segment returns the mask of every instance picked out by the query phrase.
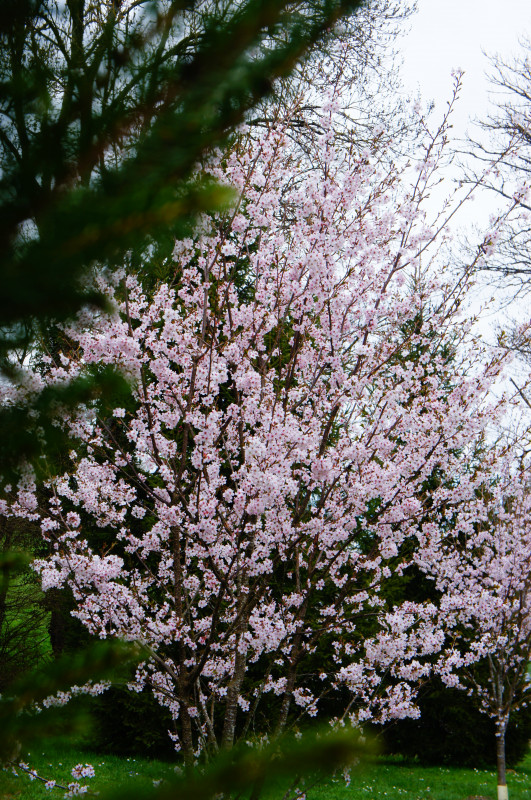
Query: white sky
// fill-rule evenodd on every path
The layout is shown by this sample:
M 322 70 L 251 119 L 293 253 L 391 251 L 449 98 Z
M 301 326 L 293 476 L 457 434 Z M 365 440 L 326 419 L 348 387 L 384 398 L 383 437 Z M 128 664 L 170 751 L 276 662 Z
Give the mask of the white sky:
M 449 98 L 452 86 L 451 71 L 457 67 L 465 71 L 463 89 L 457 112 L 454 117 L 455 133 L 462 137 L 466 131 L 468 119 L 484 115 L 488 108 L 488 94 L 489 86 L 484 72 L 488 69 L 488 60 L 482 51 L 508 56 L 518 51 L 518 39 L 527 33 L 531 37 L 531 0 L 430 0 L 418 0 L 418 13 L 412 17 L 410 34 L 404 38 L 401 47 L 404 63 L 403 74 L 405 85 L 413 90 L 419 88 L 422 96 L 426 101 L 434 99 L 439 108 Z
M 431 0 L 418 0 L 418 13 L 411 18 L 411 32 L 399 44 L 404 63 L 402 76 L 406 89 L 414 94 L 420 92 L 423 102 L 435 101 L 436 120 L 441 118 L 446 102 L 450 99 L 453 82 L 451 74 L 454 69 L 464 70 L 462 93 L 452 118 L 454 138 L 463 139 L 468 131 L 473 132 L 472 121 L 476 118 L 485 118 L 493 107 L 489 101 L 490 87 L 486 73 L 490 70 L 487 55 L 498 55 L 509 60 L 520 51 L 519 41 L 524 35 L 531 39 L 531 0 Z M 529 316 L 529 297 L 522 308 L 511 305 L 510 309 L 503 309 L 503 292 L 486 286 L 485 297 L 495 296 L 496 300 L 488 312 L 485 308 L 482 314 L 482 326 L 486 331 L 499 320 L 524 312 Z M 496 200 L 489 192 L 464 209 L 458 220 L 464 230 L 475 222 L 483 227 L 496 206 Z
M 492 89 L 487 74 L 490 68 L 488 56 L 497 54 L 509 60 L 520 52 L 519 39 L 526 35 L 531 39 L 531 0 L 423 0 L 417 0 L 418 12 L 411 17 L 409 33 L 400 40 L 399 47 L 403 60 L 402 77 L 406 91 L 414 95 L 419 92 L 424 103 L 435 102 L 434 120 L 439 121 L 451 96 L 453 84 L 452 71 L 459 69 L 464 72 L 461 94 L 452 114 L 452 137 L 455 144 L 466 137 L 467 130 L 474 134 L 474 119 L 485 119 L 494 107 L 488 96 Z M 475 203 L 468 206 L 459 214 L 456 223 L 466 226 L 476 222 L 483 227 L 488 224 L 488 218 L 499 206 L 494 195 L 485 193 L 476 197 Z M 439 191 L 431 196 L 438 209 L 443 196 L 451 189 L 451 182 L 440 187 Z

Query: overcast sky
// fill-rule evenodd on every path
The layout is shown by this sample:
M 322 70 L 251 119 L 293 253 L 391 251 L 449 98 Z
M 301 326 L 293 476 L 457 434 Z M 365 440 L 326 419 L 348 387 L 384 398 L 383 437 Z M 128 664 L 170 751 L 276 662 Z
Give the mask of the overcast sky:
M 443 103 L 450 97 L 452 82 L 451 75 L 452 69 L 459 68 L 465 71 L 461 101 L 454 119 L 457 134 L 464 135 L 467 125 L 468 118 L 484 115 L 488 107 L 488 82 L 484 74 L 488 67 L 488 61 L 482 51 L 492 54 L 498 53 L 505 57 L 518 51 L 518 38 L 526 34 L 531 38 L 531 0 L 431 0 L 418 0 L 418 12 L 411 21 L 411 33 L 403 40 L 402 47 L 404 62 L 404 81 L 412 90 L 419 88 L 424 99 Z
M 473 135 L 473 119 L 486 119 L 493 106 L 488 94 L 493 92 L 487 76 L 490 69 L 488 55 L 498 54 L 509 61 L 521 51 L 518 40 L 525 36 L 531 39 L 531 0 L 423 0 L 417 0 L 419 11 L 410 18 L 410 32 L 401 39 L 399 46 L 403 61 L 402 76 L 405 90 L 415 95 L 419 91 L 423 102 L 435 101 L 434 122 L 439 121 L 451 96 L 453 84 L 452 72 L 458 68 L 464 72 L 461 95 L 453 111 L 452 120 L 454 143 L 465 138 L 468 129 Z M 478 195 L 473 208 L 468 205 L 456 219 L 456 224 L 468 226 L 472 221 L 486 226 L 489 217 L 499 205 L 494 194 Z M 431 197 L 437 208 L 442 196 L 451 189 L 451 181 L 446 183 Z M 457 172 L 446 175 L 457 178 L 461 174 Z
M 464 70 L 462 93 L 452 118 L 454 137 L 464 139 L 467 129 L 472 131 L 472 119 L 486 118 L 490 110 L 488 73 L 489 61 L 485 53 L 509 59 L 519 52 L 519 39 L 526 35 L 531 39 L 531 0 L 422 0 L 418 0 L 418 13 L 410 20 L 411 31 L 400 44 L 403 60 L 403 79 L 406 89 L 414 93 L 419 91 L 424 102 L 435 101 L 438 120 L 451 93 L 453 81 L 451 74 L 454 69 Z M 499 203 L 491 192 L 477 197 L 476 202 L 465 207 L 455 221 L 464 232 L 477 223 L 482 229 Z M 504 293 L 497 289 L 496 302 L 483 312 L 482 318 L 487 325 L 494 324 L 499 314 L 498 299 L 503 302 Z M 441 192 L 448 192 L 448 182 L 439 188 Z M 492 294 L 491 288 L 485 288 L 485 298 Z M 514 313 L 519 315 L 520 311 L 516 308 Z M 433 199 L 438 204 L 436 193 Z

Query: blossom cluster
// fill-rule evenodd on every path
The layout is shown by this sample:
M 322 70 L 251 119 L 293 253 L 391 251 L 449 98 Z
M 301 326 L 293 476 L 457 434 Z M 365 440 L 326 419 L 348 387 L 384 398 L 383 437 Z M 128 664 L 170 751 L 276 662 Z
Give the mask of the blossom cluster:
M 415 715 L 414 688 L 446 641 L 439 608 L 429 601 L 394 601 L 387 587 L 412 568 L 429 572 L 441 557 L 450 520 L 454 536 L 468 533 L 477 515 L 478 480 L 466 466 L 495 412 L 485 399 L 501 368 L 498 354 L 486 355 L 472 335 L 470 322 L 459 316 L 455 287 L 443 277 L 419 276 L 420 257 L 433 239 L 419 205 L 431 166 L 429 151 L 415 187 L 401 185 L 398 171 L 384 170 L 376 157 L 334 149 L 331 135 L 322 138 L 323 172 L 299 174 L 287 144 L 289 121 L 271 127 L 261 138 L 243 137 L 225 157 L 209 164 L 210 174 L 237 187 L 241 198 L 232 212 L 203 219 L 196 237 L 176 243 L 174 278 L 147 294 L 138 278 L 123 271 L 97 278 L 116 311 L 84 318 L 66 329 L 76 348 L 43 365 L 33 383 L 53 385 L 102 363 L 118 368 L 132 381 L 132 396 L 110 410 L 95 404 L 60 417 L 73 442 L 69 468 L 48 480 L 40 496 L 30 471 L 7 495 L 1 513 L 27 517 L 39 525 L 50 554 L 35 563 L 45 589 L 70 586 L 77 604 L 75 614 L 94 636 L 140 641 L 153 655 L 139 667 L 132 685 L 137 691 L 148 685 L 176 722 L 172 737 L 189 759 L 245 734 L 265 703 L 277 708 L 270 730 L 280 732 L 290 719 L 317 714 L 323 698 L 350 697 L 344 712 L 355 722 Z

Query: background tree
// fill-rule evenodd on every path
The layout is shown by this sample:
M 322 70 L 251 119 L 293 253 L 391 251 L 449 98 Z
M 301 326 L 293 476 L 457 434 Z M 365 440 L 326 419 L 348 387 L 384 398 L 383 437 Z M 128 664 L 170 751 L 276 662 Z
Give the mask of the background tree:
M 531 544 L 528 527 L 529 499 L 526 474 L 511 476 L 508 465 L 492 465 L 494 477 L 490 486 L 484 488 L 483 497 L 488 512 L 479 518 L 466 536 L 461 533 L 447 559 L 442 561 L 439 586 L 445 593 L 445 604 L 450 615 L 454 615 L 460 620 L 462 633 L 461 642 L 472 636 L 472 646 L 465 645 L 467 652 L 459 651 L 459 636 L 455 650 L 448 655 L 453 665 L 460 668 L 460 681 L 476 699 L 479 709 L 490 716 L 495 724 L 498 785 L 498 800 L 507 800 L 505 738 L 510 717 L 515 711 L 527 707 L 531 690 L 528 673 L 531 656 L 531 596 L 530 592 Z
M 3 519 L 0 528 L 0 551 L 2 555 L 0 570 L 0 661 L 2 667 L 0 679 L 0 688 L 3 692 L 12 680 L 23 672 L 37 666 L 49 653 L 48 624 L 49 615 L 44 605 L 42 592 L 34 574 L 27 567 L 27 560 L 21 559 L 20 555 L 34 545 L 36 537 L 32 525 L 20 520 L 9 520 Z M 19 558 L 9 558 L 9 554 L 15 555 L 18 551 Z
M 341 96 L 341 112 L 337 114 L 335 121 L 336 147 L 342 142 L 346 149 L 357 146 L 360 152 L 366 148 L 373 149 L 378 139 L 375 131 L 386 132 L 382 156 L 391 159 L 399 152 L 413 152 L 418 142 L 417 137 L 419 122 L 409 111 L 409 99 L 405 97 L 399 78 L 397 45 L 406 28 L 408 19 L 415 11 L 415 4 L 388 0 L 373 0 L 360 8 L 355 16 L 343 18 L 323 43 L 310 50 L 288 78 L 279 81 L 273 97 L 258 105 L 257 109 L 248 115 L 248 123 L 253 126 L 266 126 L 279 116 L 285 117 L 288 110 L 291 120 L 289 142 L 310 167 L 318 153 L 316 143 L 325 130 L 327 114 L 321 102 L 331 91 Z
M 473 169 L 473 162 L 488 167 L 481 179 L 482 185 L 510 205 L 516 198 L 520 212 L 497 240 L 483 267 L 494 280 L 498 279 L 503 286 L 526 292 L 528 288 L 528 278 L 531 273 L 531 234 L 529 220 L 531 206 L 525 187 L 530 185 L 531 175 L 531 65 L 530 54 L 531 42 L 525 39 L 521 43 L 520 54 L 509 60 L 498 55 L 490 59 L 491 69 L 490 79 L 495 106 L 488 120 L 480 121 L 478 135 L 470 142 L 473 159 L 467 161 L 468 179 L 476 180 L 478 176 Z

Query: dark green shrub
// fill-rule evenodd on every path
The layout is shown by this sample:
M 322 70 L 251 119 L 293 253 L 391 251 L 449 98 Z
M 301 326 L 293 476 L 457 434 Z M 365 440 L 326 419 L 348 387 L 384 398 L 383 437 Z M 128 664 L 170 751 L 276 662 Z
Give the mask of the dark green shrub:
M 91 713 L 93 724 L 90 746 L 97 750 L 122 756 L 141 756 L 172 760 L 176 758 L 174 746 L 168 735 L 168 730 L 172 730 L 172 720 L 168 711 L 160 707 L 148 690 L 138 693 L 119 687 L 112 687 L 94 701 Z
M 389 724 L 381 734 L 385 751 L 394 754 L 400 754 L 408 758 L 416 758 L 424 765 L 446 765 L 483 768 L 496 766 L 496 744 L 494 723 L 488 716 L 478 711 L 476 702 L 462 690 L 446 688 L 440 681 L 435 681 L 425 688 L 420 697 L 421 718 L 417 720 L 402 720 Z M 512 713 L 506 739 L 507 766 L 515 766 L 524 756 L 528 750 L 531 737 L 531 707 Z

